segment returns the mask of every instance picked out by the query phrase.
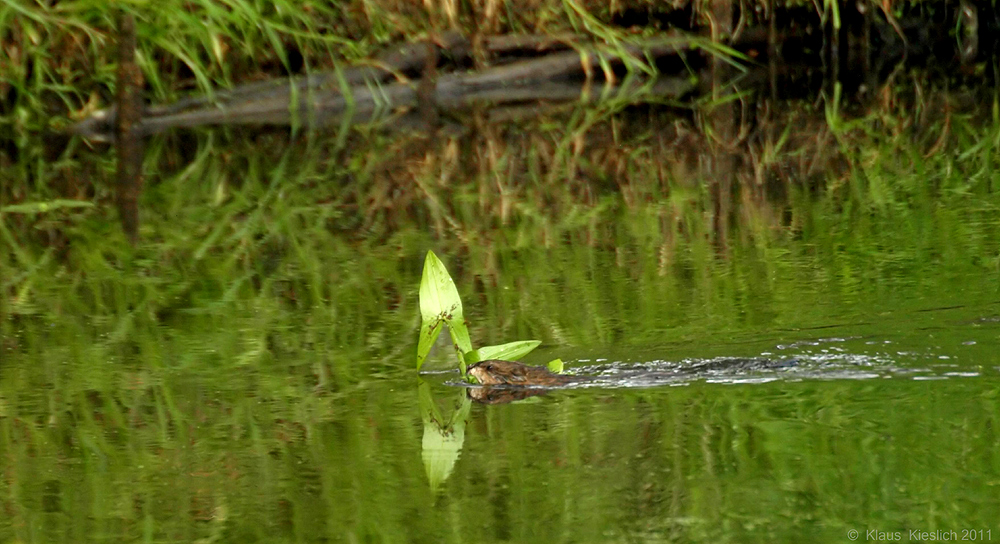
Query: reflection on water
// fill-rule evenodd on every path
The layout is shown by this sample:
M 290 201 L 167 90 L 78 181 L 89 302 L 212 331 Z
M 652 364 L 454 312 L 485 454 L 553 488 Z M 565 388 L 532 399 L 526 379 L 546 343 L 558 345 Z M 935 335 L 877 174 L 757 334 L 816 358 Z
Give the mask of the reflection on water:
M 483 387 L 453 380 L 447 381 L 448 385 L 471 387 L 470 397 L 478 402 L 492 404 L 516 401 L 554 391 L 583 388 L 639 388 L 688 385 L 694 382 L 725 384 L 742 384 L 810 380 L 860 380 L 882 378 L 894 378 L 920 380 L 1000 376 L 1000 358 L 994 349 L 997 332 L 994 327 L 983 330 L 969 326 L 982 320 L 966 320 L 956 323 L 953 315 L 949 315 L 950 325 L 936 327 L 936 334 L 928 338 L 922 332 L 918 338 L 888 338 L 882 328 L 892 323 L 865 324 L 852 327 L 857 336 L 812 338 L 777 344 L 759 353 L 741 357 L 690 358 L 670 360 L 633 357 L 636 353 L 671 352 L 676 347 L 635 350 L 630 360 L 616 360 L 605 358 L 577 360 L 569 366 L 570 383 L 556 385 L 512 386 Z M 970 310 L 961 306 L 946 310 L 967 314 Z M 769 333 L 762 333 L 756 345 L 764 344 Z M 918 314 L 907 317 L 910 328 Z
M 599 530 L 610 540 L 718 539 L 736 541 L 793 541 L 805 534 L 819 541 L 838 541 L 851 529 L 887 524 L 905 526 L 927 523 L 928 509 L 937 524 L 976 520 L 998 500 L 991 484 L 983 482 L 957 488 L 947 483 L 965 473 L 994 473 L 996 452 L 980 441 L 983 425 L 995 424 L 995 400 L 979 396 L 980 386 L 972 381 L 918 382 L 903 380 L 831 380 L 719 385 L 704 383 L 668 388 L 568 391 L 547 397 L 543 403 L 474 409 L 462 470 L 454 478 L 485 479 L 488 487 L 509 485 L 508 491 L 489 493 L 494 502 L 476 528 L 497 537 L 511 526 L 534 539 L 565 539 Z M 942 488 L 947 498 L 970 506 L 943 513 Z M 522 448 L 532 449 L 530 457 L 507 453 Z M 541 521 L 532 513 L 557 511 Z M 486 499 L 472 502 L 487 509 Z M 915 512 L 913 502 L 926 506 Z
M 822 109 L 743 96 L 720 111 L 623 104 L 594 109 L 568 108 L 523 124 L 491 122 L 487 113 L 469 113 L 461 137 L 388 136 L 377 131 L 336 134 L 189 132 L 151 139 L 139 245 L 132 248 L 118 226 L 100 177 L 111 170 L 107 157 L 76 147 L 55 164 L 27 151 L 7 171 L 48 180 L 36 198 L 92 198 L 99 206 L 30 207 L 5 183 L 3 224 L 0 402 L 0 541 L 160 540 L 513 541 L 843 541 L 848 531 L 985 527 L 1000 506 L 998 411 L 1000 214 L 991 118 L 944 108 L 952 99 L 915 80 L 887 89 L 865 117 L 847 117 L 832 96 Z M 545 342 L 535 365 L 558 356 L 598 381 L 505 404 L 474 404 L 436 373 L 422 387 L 413 368 L 421 259 L 430 248 L 449 263 L 477 346 L 530 337 Z M 718 368 L 731 358 L 795 362 L 773 368 Z M 446 368 L 450 355 L 443 349 L 426 368 Z

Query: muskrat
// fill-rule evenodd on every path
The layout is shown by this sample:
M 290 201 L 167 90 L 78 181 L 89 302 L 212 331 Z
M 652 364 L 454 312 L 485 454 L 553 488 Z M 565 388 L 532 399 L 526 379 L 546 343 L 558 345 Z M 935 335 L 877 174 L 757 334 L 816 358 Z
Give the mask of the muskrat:
M 510 385 L 517 386 L 555 387 L 566 385 L 575 381 L 580 378 L 553 373 L 544 367 L 525 365 L 521 363 L 496 359 L 480 361 L 468 368 L 468 373 L 477 379 L 484 386 Z
M 722 358 L 695 362 L 678 368 L 664 371 L 651 371 L 640 368 L 634 370 L 618 372 L 617 379 L 638 379 L 646 383 L 661 383 L 673 380 L 724 375 L 739 375 L 757 371 L 782 370 L 798 366 L 799 361 L 793 358 L 780 360 L 774 360 L 763 358 Z M 592 382 L 598 379 L 592 376 L 565 375 L 554 373 L 543 367 L 525 365 L 521 363 L 495 359 L 482 361 L 468 367 L 468 373 L 474 377 L 484 386 L 558 387 L 581 382 Z
M 673 383 L 702 377 L 739 376 L 761 371 L 778 371 L 796 367 L 800 362 L 796 359 L 773 360 L 764 358 L 721 358 L 693 362 L 667 370 L 651 370 L 640 367 L 630 370 L 614 369 L 614 374 L 605 376 L 565 375 L 554 373 L 544 367 L 530 366 L 521 363 L 501 360 L 485 360 L 470 366 L 466 371 L 479 381 L 482 387 L 470 387 L 467 394 L 474 401 L 486 404 L 501 404 L 547 393 L 547 389 L 582 383 L 634 386 L 644 386 Z

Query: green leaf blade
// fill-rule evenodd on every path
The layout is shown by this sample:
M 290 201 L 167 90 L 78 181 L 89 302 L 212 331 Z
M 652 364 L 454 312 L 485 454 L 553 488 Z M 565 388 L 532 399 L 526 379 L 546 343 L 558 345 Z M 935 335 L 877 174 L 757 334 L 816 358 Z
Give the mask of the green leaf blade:
M 437 320 L 429 321 L 423 320 L 421 326 L 418 342 L 416 367 L 418 371 L 422 366 L 430 352 L 441 331 L 444 322 Z
M 557 374 L 562 374 L 564 371 L 564 364 L 562 360 L 557 358 L 558 359 L 553 360 L 546 364 L 547 369 L 550 371 Z
M 454 318 L 447 321 L 452 340 L 457 350 L 460 359 L 464 361 L 463 354 L 472 350 L 472 345 L 467 326 L 463 318 Z
M 421 367 L 439 333 L 442 324 L 447 324 L 453 344 L 456 348 L 459 360 L 459 366 L 464 374 L 465 366 L 463 354 L 472 350 L 472 344 L 464 318 L 462 303 L 454 282 L 441 260 L 431 251 L 427 252 L 419 292 L 419 302 L 422 320 L 421 335 L 418 344 L 417 369 Z
M 443 317 L 447 320 L 463 318 L 463 310 L 461 300 L 454 282 L 441 262 L 432 251 L 428 251 L 425 262 L 419 293 L 419 302 L 423 321 L 428 321 Z
M 519 359 L 532 351 L 542 343 L 536 340 L 530 340 L 528 341 L 517 341 L 499 345 L 483 347 L 466 356 L 466 360 L 472 357 L 479 361 L 492 359 L 513 360 Z

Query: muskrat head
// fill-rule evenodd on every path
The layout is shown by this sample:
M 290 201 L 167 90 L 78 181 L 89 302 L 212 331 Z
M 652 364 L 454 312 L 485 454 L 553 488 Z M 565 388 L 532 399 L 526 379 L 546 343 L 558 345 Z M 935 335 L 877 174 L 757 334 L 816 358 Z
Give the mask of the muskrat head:
M 528 366 L 519 363 L 500 360 L 485 360 L 470 366 L 467 371 L 469 375 L 471 375 L 483 385 L 517 385 L 522 384 L 527 380 Z

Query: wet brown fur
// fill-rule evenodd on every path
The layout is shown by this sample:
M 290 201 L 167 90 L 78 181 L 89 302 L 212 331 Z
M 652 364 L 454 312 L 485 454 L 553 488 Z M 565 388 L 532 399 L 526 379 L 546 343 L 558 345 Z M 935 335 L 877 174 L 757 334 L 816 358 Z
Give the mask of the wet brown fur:
M 499 360 L 484 360 L 473 365 L 468 368 L 468 373 L 474 377 L 483 385 L 537 386 L 541 387 L 565 385 L 573 381 L 572 377 L 554 373 L 543 367 L 535 366 L 530 366 L 515 362 Z

